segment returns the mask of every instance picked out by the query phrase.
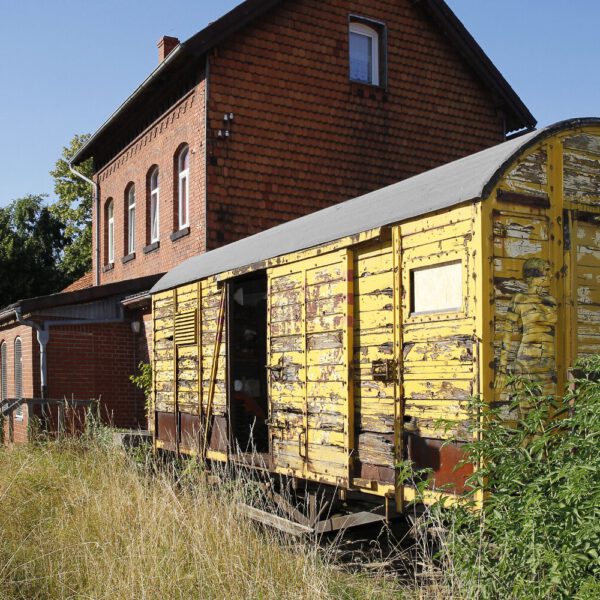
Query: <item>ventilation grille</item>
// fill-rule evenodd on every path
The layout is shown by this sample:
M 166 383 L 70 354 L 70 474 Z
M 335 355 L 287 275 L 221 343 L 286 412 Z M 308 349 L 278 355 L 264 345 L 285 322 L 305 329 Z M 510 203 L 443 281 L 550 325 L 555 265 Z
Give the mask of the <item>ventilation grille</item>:
M 175 316 L 175 345 L 192 345 L 197 343 L 197 310 L 185 312 L 180 313 Z

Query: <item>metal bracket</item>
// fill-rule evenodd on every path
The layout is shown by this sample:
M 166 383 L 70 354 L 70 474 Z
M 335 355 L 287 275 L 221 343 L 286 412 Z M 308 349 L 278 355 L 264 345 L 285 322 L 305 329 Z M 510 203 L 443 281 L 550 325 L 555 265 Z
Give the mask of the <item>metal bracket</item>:
M 397 366 L 396 361 L 392 359 L 382 359 L 373 361 L 371 367 L 371 372 L 373 380 L 391 383 L 395 381 Z

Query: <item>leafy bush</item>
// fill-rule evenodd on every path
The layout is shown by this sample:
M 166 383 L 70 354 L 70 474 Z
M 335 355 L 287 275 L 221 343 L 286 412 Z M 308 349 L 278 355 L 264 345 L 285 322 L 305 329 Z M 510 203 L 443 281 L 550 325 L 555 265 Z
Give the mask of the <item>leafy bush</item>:
M 558 403 L 529 389 L 525 400 L 533 407 L 515 427 L 508 427 L 498 412 L 479 405 L 476 409 L 487 410 L 487 417 L 475 441 L 468 445 L 468 461 L 481 465 L 471 480 L 474 495 L 478 493 L 485 498 L 482 510 L 475 510 L 473 505 L 456 507 L 444 512 L 448 533 L 442 550 L 450 574 L 458 579 L 464 597 L 491 598 L 600 598 L 600 592 L 600 356 L 580 363 L 579 377 L 570 392 Z
M 139 389 L 144 393 L 146 401 L 146 414 L 150 415 L 153 411 L 151 395 L 152 387 L 152 364 L 141 361 L 138 365 L 137 373 L 130 376 L 130 381 Z

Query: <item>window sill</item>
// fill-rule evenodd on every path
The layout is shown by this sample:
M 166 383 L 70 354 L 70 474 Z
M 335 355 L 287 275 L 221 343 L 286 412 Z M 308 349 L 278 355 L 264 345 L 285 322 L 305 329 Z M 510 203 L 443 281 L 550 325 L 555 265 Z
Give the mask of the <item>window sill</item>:
M 382 101 L 388 101 L 388 95 L 386 86 L 382 84 L 376 85 L 350 80 L 350 90 L 352 95 L 373 100 Z
M 125 256 L 121 259 L 122 264 L 126 264 L 130 262 L 136 258 L 136 253 L 134 252 L 131 253 Z
M 143 248 L 143 252 L 144 254 L 148 254 L 155 251 L 160 247 L 160 241 L 156 241 L 148 245 Z
M 173 242 L 178 240 L 190 234 L 190 227 L 188 226 L 186 227 L 181 229 L 171 234 L 170 238 Z
M 114 268 L 114 263 L 109 263 L 105 265 L 104 265 L 102 269 L 103 273 L 105 273 L 113 270 Z

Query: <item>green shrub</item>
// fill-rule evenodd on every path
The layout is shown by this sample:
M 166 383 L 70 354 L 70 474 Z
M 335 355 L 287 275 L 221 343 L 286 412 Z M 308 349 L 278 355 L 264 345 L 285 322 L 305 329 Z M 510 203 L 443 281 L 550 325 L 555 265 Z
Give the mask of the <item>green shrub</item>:
M 533 408 L 515 427 L 508 427 L 498 412 L 479 405 L 473 408 L 488 411 L 484 426 L 478 433 L 478 439 L 467 446 L 468 460 L 481 466 L 471 480 L 474 493 L 485 493 L 483 510 L 474 510 L 472 506 L 461 506 L 442 512 L 449 531 L 441 552 L 449 575 L 459 579 L 463 596 L 482 598 L 597 598 L 600 590 L 600 397 L 600 357 L 580 363 L 580 374 L 573 389 L 558 403 L 529 389 L 527 400 Z
M 152 364 L 141 361 L 138 365 L 137 373 L 130 376 L 130 381 L 139 389 L 144 393 L 146 401 L 146 414 L 150 415 L 153 411 L 151 394 L 152 390 Z

